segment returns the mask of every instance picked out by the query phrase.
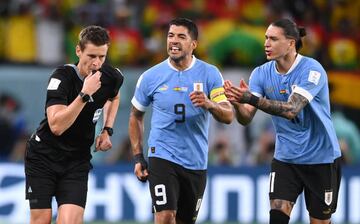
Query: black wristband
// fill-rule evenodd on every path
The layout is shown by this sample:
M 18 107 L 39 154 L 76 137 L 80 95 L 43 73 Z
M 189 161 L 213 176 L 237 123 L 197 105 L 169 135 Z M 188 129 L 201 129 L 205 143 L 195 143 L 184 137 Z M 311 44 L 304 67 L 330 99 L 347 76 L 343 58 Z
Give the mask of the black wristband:
M 252 94 L 251 95 L 249 100 L 249 104 L 254 106 L 257 107 L 258 105 L 259 100 L 260 98 Z
M 133 156 L 135 163 L 140 163 L 142 167 L 142 169 L 147 169 L 147 163 L 144 157 L 143 153 L 139 153 L 139 154 L 134 155 L 134 158 Z

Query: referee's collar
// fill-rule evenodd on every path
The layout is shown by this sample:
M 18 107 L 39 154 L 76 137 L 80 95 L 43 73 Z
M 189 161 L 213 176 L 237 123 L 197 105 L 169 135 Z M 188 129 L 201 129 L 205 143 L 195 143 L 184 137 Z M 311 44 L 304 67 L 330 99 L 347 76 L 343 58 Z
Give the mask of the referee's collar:
M 79 72 L 78 67 L 74 64 L 66 64 L 66 66 L 70 66 L 73 67 L 78 77 L 81 81 L 84 81 L 85 77 L 81 76 Z
M 189 67 L 182 71 L 186 71 L 192 68 L 196 62 L 197 60 L 197 59 L 193 54 L 192 57 L 192 61 Z M 171 68 L 176 71 L 179 71 L 179 69 L 175 68 L 170 62 L 170 56 L 167 60 L 167 62 L 170 67 Z

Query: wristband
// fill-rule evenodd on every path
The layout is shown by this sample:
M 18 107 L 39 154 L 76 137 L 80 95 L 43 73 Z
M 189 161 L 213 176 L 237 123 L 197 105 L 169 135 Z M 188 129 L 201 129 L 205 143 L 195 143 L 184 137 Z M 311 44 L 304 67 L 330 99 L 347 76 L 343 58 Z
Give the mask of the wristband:
M 249 104 L 254 106 L 257 107 L 258 105 L 259 100 L 260 98 L 252 94 L 251 95 L 249 100 Z
M 134 159 L 135 163 L 140 163 L 142 167 L 143 170 L 148 168 L 146 167 L 148 166 L 143 154 L 144 153 L 140 153 L 135 155 L 134 154 Z

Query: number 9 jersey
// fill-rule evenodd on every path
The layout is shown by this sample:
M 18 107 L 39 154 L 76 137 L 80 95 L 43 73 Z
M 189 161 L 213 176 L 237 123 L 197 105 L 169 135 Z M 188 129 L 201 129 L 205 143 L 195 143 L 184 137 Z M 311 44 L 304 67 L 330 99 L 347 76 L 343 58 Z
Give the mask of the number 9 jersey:
M 156 157 L 168 160 L 180 165 L 188 169 L 197 170 L 204 170 L 207 168 L 208 148 L 208 132 L 210 113 L 208 110 L 193 105 L 189 96 L 192 91 L 203 91 L 208 98 L 214 102 L 219 103 L 227 100 L 224 94 L 222 75 L 216 67 L 194 57 L 191 64 L 187 69 L 181 71 L 172 66 L 169 59 L 166 60 L 144 72 L 140 77 L 137 83 L 134 96 L 131 101 L 134 107 L 139 110 L 144 112 L 148 106 L 152 103 L 152 111 L 151 128 L 148 143 L 149 148 L 148 157 Z

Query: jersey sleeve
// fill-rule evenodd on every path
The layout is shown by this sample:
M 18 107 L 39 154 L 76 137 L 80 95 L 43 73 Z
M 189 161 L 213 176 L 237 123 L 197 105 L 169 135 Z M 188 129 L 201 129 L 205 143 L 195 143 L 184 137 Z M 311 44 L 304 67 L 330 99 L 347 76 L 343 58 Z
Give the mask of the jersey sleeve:
M 224 81 L 222 75 L 218 69 L 216 67 L 213 72 L 215 74 L 211 74 L 211 77 L 215 77 L 210 79 L 212 81 L 211 85 L 210 89 L 209 87 L 210 92 L 209 96 L 211 101 L 218 103 L 222 102 L 227 101 L 227 99 L 225 95 L 224 86 L 223 88 Z
M 262 78 L 259 66 L 252 71 L 252 72 L 249 79 L 249 88 L 251 93 L 259 97 L 263 97 L 265 94 L 263 88 L 262 82 Z
M 47 91 L 46 104 L 46 108 L 50 106 L 59 104 L 60 105 L 68 105 L 69 103 L 68 99 L 69 85 L 65 75 L 66 71 L 64 70 L 66 69 L 58 68 L 52 73 L 48 82 Z
M 151 101 L 151 97 L 148 90 L 149 84 L 146 77 L 146 73 L 143 73 L 139 78 L 137 82 L 134 95 L 131 101 L 132 103 L 135 108 L 141 111 L 145 111 L 148 106 L 150 105 Z
M 299 94 L 305 97 L 310 102 L 316 96 L 326 83 L 326 79 L 327 79 L 325 72 L 320 69 L 310 69 L 308 70 L 303 72 L 303 73 L 300 77 L 300 81 L 297 85 L 293 86 L 293 88 L 292 92 L 295 93 Z

